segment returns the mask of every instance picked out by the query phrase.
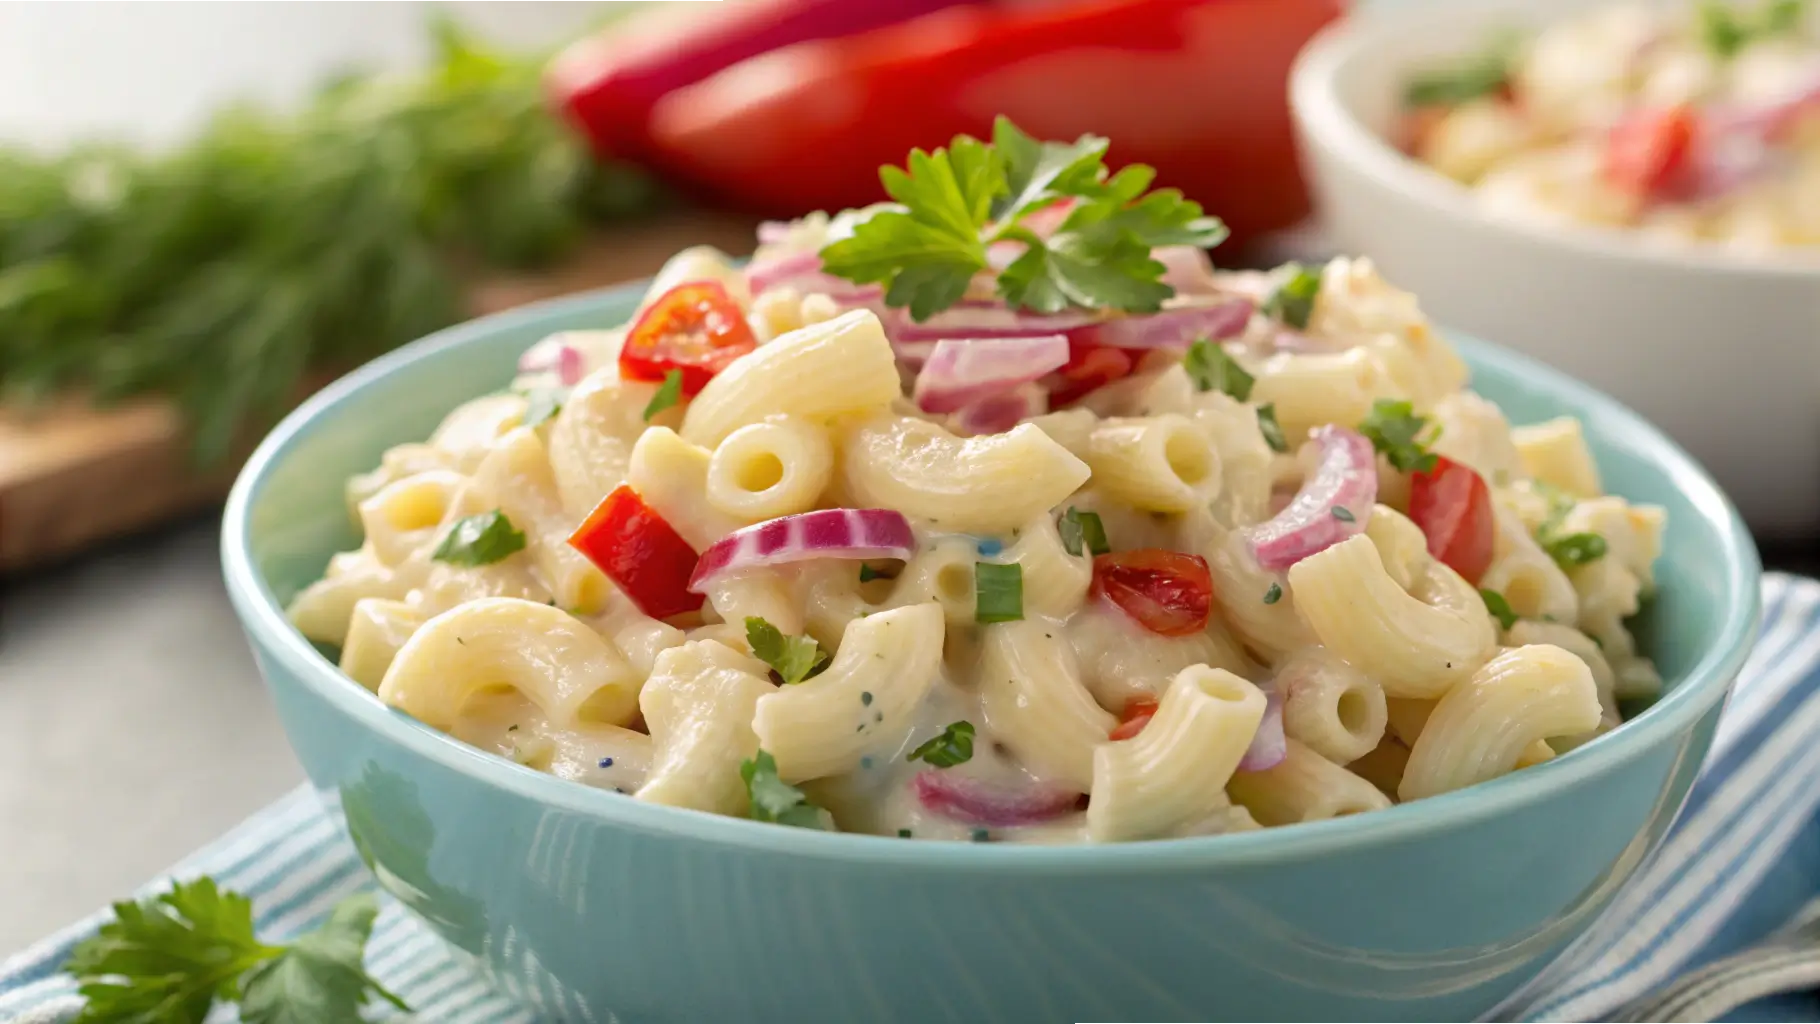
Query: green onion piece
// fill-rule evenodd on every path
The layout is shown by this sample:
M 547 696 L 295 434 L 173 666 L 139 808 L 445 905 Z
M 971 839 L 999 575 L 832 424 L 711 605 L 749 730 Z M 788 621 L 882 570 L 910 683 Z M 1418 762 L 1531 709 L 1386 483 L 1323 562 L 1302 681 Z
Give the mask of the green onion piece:
M 1057 521 L 1058 531 L 1065 549 L 1070 555 L 1080 556 L 1084 550 L 1095 556 L 1110 553 L 1110 548 L 1101 518 L 1097 513 L 1080 510 L 1071 506 Z
M 1021 567 L 1018 563 L 1005 564 L 979 562 L 975 564 L 976 588 L 976 622 L 982 624 L 1020 620 L 1024 618 Z
M 1589 532 L 1580 532 L 1551 538 L 1543 542 L 1544 550 L 1559 564 L 1566 567 L 1585 565 L 1604 557 L 1608 551 L 1607 540 L 1598 534 Z

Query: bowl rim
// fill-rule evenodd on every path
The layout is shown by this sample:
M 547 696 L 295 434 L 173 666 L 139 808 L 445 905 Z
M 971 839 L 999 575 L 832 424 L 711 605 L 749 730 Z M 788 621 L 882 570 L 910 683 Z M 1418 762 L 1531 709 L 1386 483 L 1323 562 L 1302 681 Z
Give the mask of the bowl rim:
M 358 726 L 386 742 L 468 777 L 469 781 L 620 827 L 723 845 L 730 850 L 934 871 L 1084 875 L 1184 871 L 1300 860 L 1444 830 L 1542 799 L 1553 790 L 1596 776 L 1684 730 L 1721 699 L 1751 650 L 1760 613 L 1759 566 L 1755 548 L 1736 509 L 1691 457 L 1634 412 L 1592 388 L 1518 354 L 1451 334 L 1480 363 L 1531 380 L 1575 405 L 1599 409 L 1602 418 L 1613 419 L 1643 452 L 1663 466 L 1720 539 L 1726 564 L 1724 592 L 1734 595 L 1723 610 L 1718 642 L 1702 654 L 1681 683 L 1633 720 L 1557 759 L 1467 789 L 1358 816 L 1234 834 L 1111 844 L 1027 845 L 956 842 L 910 842 L 862 833 L 824 833 L 645 803 L 529 769 L 469 746 L 386 706 L 324 658 L 292 625 L 254 564 L 250 533 L 252 508 L 276 466 L 346 402 L 381 379 L 449 349 L 481 344 L 504 330 L 531 329 L 581 312 L 633 307 L 642 281 L 525 306 L 450 327 L 380 357 L 334 382 L 287 415 L 258 446 L 235 481 L 224 512 L 221 544 L 225 584 L 254 649 Z
M 1494 216 L 1477 203 L 1468 189 L 1405 154 L 1354 116 L 1340 97 L 1336 83 L 1343 70 L 1358 61 L 1368 60 L 1389 41 L 1406 36 L 1416 25 L 1432 30 L 1437 23 L 1493 28 L 1514 14 L 1535 14 L 1536 0 L 1504 0 L 1469 4 L 1408 3 L 1394 9 L 1353 14 L 1321 29 L 1298 55 L 1290 70 L 1288 97 L 1303 145 L 1320 147 L 1381 188 L 1514 242 L 1548 246 L 1599 259 L 1626 260 L 1667 270 L 1763 279 L 1787 279 L 1820 284 L 1820 262 L 1787 261 L 1764 255 L 1739 253 L 1711 243 L 1680 247 L 1651 244 L 1631 230 L 1576 224 L 1558 225 Z M 1566 1 L 1553 6 L 1572 9 Z

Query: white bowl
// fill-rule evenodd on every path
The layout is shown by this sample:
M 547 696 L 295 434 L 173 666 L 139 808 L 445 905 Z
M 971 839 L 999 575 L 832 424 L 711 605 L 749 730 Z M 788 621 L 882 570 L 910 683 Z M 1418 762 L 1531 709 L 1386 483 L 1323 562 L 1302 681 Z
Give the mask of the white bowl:
M 1340 250 L 1371 255 L 1390 280 L 1414 292 L 1436 321 L 1528 352 L 1618 398 L 1664 429 L 1710 469 L 1760 536 L 1811 536 L 1820 525 L 1820 264 L 1742 256 L 1718 248 L 1668 247 L 1619 230 L 1522 224 L 1486 214 L 1468 190 L 1401 153 L 1387 141 L 1405 73 L 1413 66 L 1478 49 L 1498 26 L 1542 25 L 1588 6 L 1585 0 L 1454 0 L 1445 7 L 1405 6 L 1354 16 L 1325 30 L 1303 51 L 1292 72 L 1290 93 L 1303 160 L 1320 209 Z

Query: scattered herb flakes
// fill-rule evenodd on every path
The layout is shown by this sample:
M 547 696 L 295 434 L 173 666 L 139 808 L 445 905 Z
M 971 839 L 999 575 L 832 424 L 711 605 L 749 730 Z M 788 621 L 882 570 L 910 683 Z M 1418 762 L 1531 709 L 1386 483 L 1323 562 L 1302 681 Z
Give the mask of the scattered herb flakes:
M 1224 349 L 1219 343 L 1207 338 L 1201 338 L 1192 343 L 1184 357 L 1183 368 L 1198 390 L 1202 392 L 1220 391 L 1241 402 L 1248 401 L 1256 379 L 1241 367 Z
M 972 723 L 965 721 L 957 721 L 947 726 L 941 733 L 917 747 L 905 759 L 911 761 L 921 760 L 937 768 L 948 768 L 971 760 L 976 731 Z
M 1263 597 L 1263 603 L 1266 605 L 1273 605 L 1279 602 L 1283 595 L 1283 589 L 1279 583 L 1273 582 L 1266 591 Z

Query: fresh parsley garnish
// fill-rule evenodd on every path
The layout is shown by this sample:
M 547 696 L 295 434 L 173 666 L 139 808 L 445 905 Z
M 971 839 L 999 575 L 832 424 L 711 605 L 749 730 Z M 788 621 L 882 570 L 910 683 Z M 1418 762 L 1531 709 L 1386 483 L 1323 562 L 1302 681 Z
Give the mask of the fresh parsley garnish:
M 1596 561 L 1608 554 L 1608 543 L 1602 535 L 1590 532 L 1580 532 L 1571 534 L 1552 536 L 1542 541 L 1541 546 L 1557 563 L 1565 567 L 1581 566 Z
M 1796 32 L 1804 22 L 1806 0 L 1768 0 L 1751 10 L 1717 0 L 1707 0 L 1698 7 L 1700 37 L 1705 46 L 1721 59 L 1731 59 L 1754 42 Z
M 1192 343 L 1184 357 L 1183 368 L 1200 392 L 1220 391 L 1241 402 L 1249 400 L 1255 379 L 1227 354 L 1221 345 L 1205 337 Z
M 857 283 L 883 283 L 888 306 L 909 308 L 912 318 L 922 321 L 960 301 L 975 274 L 987 269 L 987 245 L 1007 241 L 1023 244 L 1025 251 L 998 274 L 998 293 L 1008 305 L 1050 314 L 1072 307 L 1154 312 L 1174 291 L 1160 280 L 1164 266 L 1149 256 L 1152 248 L 1164 245 L 1211 247 L 1226 238 L 1227 228 L 1175 189 L 1150 190 L 1154 169 L 1133 163 L 1113 175 L 1104 163 L 1108 140 L 1087 134 L 1070 144 L 1038 142 L 1002 116 L 996 120 L 991 144 L 963 135 L 930 152 L 913 149 L 904 168 L 885 166 L 879 176 L 886 192 L 898 205 L 857 224 L 853 234 L 820 250 L 824 270 Z M 1063 202 L 1072 203 L 1061 224 L 1046 238 L 1023 223 L 1024 217 Z
M 1270 449 L 1279 453 L 1287 453 L 1290 448 L 1276 415 L 1274 403 L 1266 403 L 1258 408 L 1256 414 L 1261 433 Z
M 1101 518 L 1094 512 L 1081 510 L 1072 506 L 1057 520 L 1058 532 L 1065 549 L 1071 556 L 1080 556 L 1084 550 L 1094 556 L 1110 553 L 1110 547 Z
M 812 637 L 786 635 L 762 617 L 750 616 L 745 619 L 746 637 L 754 655 L 772 667 L 785 685 L 797 684 L 814 675 L 827 664 L 831 657 Z
M 739 774 L 746 785 L 749 797 L 749 816 L 755 820 L 797 827 L 829 831 L 832 824 L 826 811 L 810 802 L 800 789 L 782 781 L 778 775 L 774 756 L 760 748 L 753 759 L 743 760 Z
M 1451 64 L 1426 70 L 1411 77 L 1405 86 L 1403 100 L 1406 107 L 1452 106 L 1497 93 L 1506 87 L 1511 77 L 1513 65 L 1522 41 L 1519 34 L 1506 32 L 1494 38 L 1484 50 Z
M 680 370 L 673 369 L 666 372 L 663 381 L 643 411 L 643 419 L 647 422 L 660 413 L 678 404 L 681 398 L 682 375 Z
M 1288 264 L 1289 272 L 1287 278 L 1266 298 L 1261 311 L 1298 330 L 1307 328 L 1321 285 L 1323 265 L 1307 266 L 1293 262 Z
M 466 517 L 456 521 L 432 555 L 432 559 L 456 565 L 479 566 L 497 562 L 525 548 L 527 536 L 513 525 L 503 511 L 495 510 Z
M 972 723 L 963 720 L 951 723 L 941 733 L 915 748 L 905 759 L 912 761 L 921 760 L 937 768 L 947 768 L 969 761 L 973 754 L 973 743 L 976 731 Z
M 1280 584 L 1273 581 L 1263 596 L 1263 603 L 1266 605 L 1273 605 L 1279 602 L 1283 594 L 1283 590 Z
M 535 427 L 552 418 L 558 413 L 567 399 L 570 389 L 558 387 L 539 387 L 531 390 L 526 394 L 527 402 L 522 421 L 523 426 Z
M 1020 620 L 1024 617 L 1023 608 L 1021 565 L 1017 563 L 981 563 L 975 563 L 976 593 L 976 622 L 982 624 Z
M 1518 617 L 1504 596 L 1498 592 L 1486 589 L 1480 589 L 1479 593 L 1487 610 L 1500 624 L 1501 628 L 1508 630 L 1512 628 L 1517 621 Z
M 364 971 L 364 951 L 379 907 L 371 893 L 356 894 L 340 901 L 322 926 L 286 946 L 264 944 L 255 936 L 251 902 L 244 896 L 220 889 L 206 876 L 187 882 L 174 882 L 170 891 L 144 901 L 114 903 L 115 919 L 75 947 L 65 965 L 87 1000 L 76 1024 L 128 1021 L 202 1021 L 217 1001 L 240 1003 L 240 1019 L 251 1024 L 338 1024 L 360 1020 L 360 1008 L 376 996 L 407 1012 L 409 1007 Z
M 1406 400 L 1379 399 L 1374 402 L 1371 412 L 1359 427 L 1360 432 L 1371 441 L 1377 451 L 1384 454 L 1394 468 L 1407 472 L 1428 472 L 1435 468 L 1438 459 L 1417 439 L 1429 422 L 1425 417 L 1415 415 L 1412 403 Z

